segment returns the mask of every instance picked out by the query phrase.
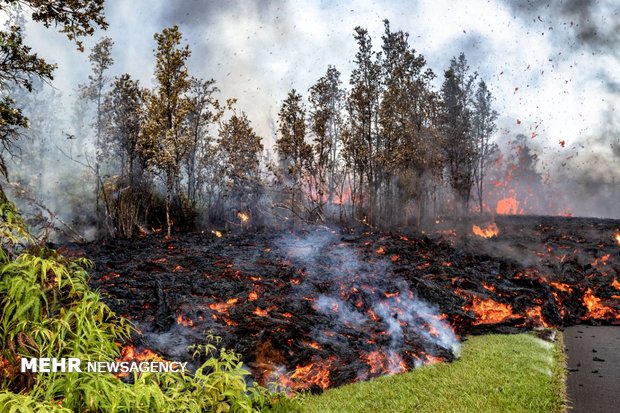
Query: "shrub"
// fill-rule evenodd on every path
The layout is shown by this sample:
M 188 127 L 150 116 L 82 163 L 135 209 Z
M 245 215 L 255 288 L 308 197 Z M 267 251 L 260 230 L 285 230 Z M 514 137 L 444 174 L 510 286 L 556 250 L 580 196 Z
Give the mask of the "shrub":
M 224 349 L 217 349 L 211 344 L 196 348 L 196 352 L 207 352 L 210 356 L 194 374 L 178 373 L 147 373 L 134 376 L 132 383 L 126 383 L 113 375 L 87 372 L 32 374 L 19 372 L 21 357 L 75 357 L 85 361 L 112 361 L 119 356 L 120 343 L 129 338 L 133 331 L 131 324 L 125 319 L 116 315 L 87 284 L 87 270 L 91 263 L 84 259 L 70 259 L 62 256 L 52 249 L 38 245 L 32 240 L 15 206 L 8 202 L 2 202 L 0 209 L 0 411 L 5 412 L 218 412 L 251 412 L 269 408 L 279 396 L 261 387 L 249 383 L 239 355 Z

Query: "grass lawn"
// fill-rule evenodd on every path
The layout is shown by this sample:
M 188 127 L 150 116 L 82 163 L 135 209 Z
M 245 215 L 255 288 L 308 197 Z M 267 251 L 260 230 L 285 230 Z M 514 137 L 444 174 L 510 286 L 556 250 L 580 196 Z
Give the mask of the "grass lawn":
M 299 396 L 300 412 L 308 413 L 421 412 L 443 413 L 486 412 L 565 412 L 565 357 L 562 347 L 561 336 L 558 332 L 559 340 L 554 343 L 545 342 L 531 334 L 478 336 L 469 338 L 463 345 L 461 359 L 452 363 L 441 363 L 420 368 L 410 372 L 353 384 L 329 390 L 318 396 Z

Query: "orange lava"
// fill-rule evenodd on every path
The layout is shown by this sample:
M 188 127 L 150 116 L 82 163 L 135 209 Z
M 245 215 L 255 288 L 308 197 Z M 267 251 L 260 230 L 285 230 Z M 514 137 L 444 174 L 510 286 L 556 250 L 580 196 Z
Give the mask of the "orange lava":
M 178 325 L 182 325 L 188 327 L 193 327 L 194 324 L 192 320 L 190 319 L 185 319 L 182 314 L 179 314 L 177 318 L 177 323 Z
M 509 198 L 504 198 L 497 201 L 496 208 L 496 213 L 502 215 L 514 215 L 520 213 L 519 204 L 516 198 L 512 197 L 507 197 Z
M 238 216 L 240 220 L 244 223 L 247 223 L 249 220 L 249 214 L 248 214 L 244 212 L 238 212 L 237 216 Z
M 221 302 L 209 304 L 209 308 L 219 313 L 228 315 L 229 313 L 229 308 L 233 306 L 237 303 L 239 299 L 237 298 L 231 298 L 224 302 Z
M 542 313 L 542 310 L 540 306 L 535 306 L 526 310 L 527 315 L 531 319 L 534 324 L 538 326 L 549 327 L 548 323 L 544 320 Z
M 465 310 L 470 310 L 474 312 L 476 316 L 476 321 L 473 322 L 474 325 L 501 323 L 511 318 L 515 317 L 511 306 L 510 305 L 497 302 L 492 299 L 488 299 L 484 300 L 479 297 L 474 297 L 471 305 Z
M 591 288 L 589 288 L 583 297 L 583 301 L 588 311 L 586 318 L 592 318 L 596 319 L 605 318 L 613 318 L 620 319 L 620 313 L 616 310 L 606 305 L 602 304 L 602 300 L 594 295 Z
M 472 230 L 475 235 L 485 238 L 489 238 L 496 237 L 499 233 L 499 229 L 495 223 L 489 223 L 486 228 L 482 228 L 476 225 L 473 225 Z
M 615 239 L 618 245 L 620 246 L 620 231 L 615 234 Z
M 315 385 L 325 390 L 330 384 L 330 368 L 335 360 L 335 356 L 332 356 L 327 359 L 320 360 L 314 363 L 311 363 L 304 366 L 297 366 L 294 372 L 288 378 L 285 374 L 279 378 L 280 384 L 286 388 L 290 388 L 298 390 L 306 389 L 314 385 Z

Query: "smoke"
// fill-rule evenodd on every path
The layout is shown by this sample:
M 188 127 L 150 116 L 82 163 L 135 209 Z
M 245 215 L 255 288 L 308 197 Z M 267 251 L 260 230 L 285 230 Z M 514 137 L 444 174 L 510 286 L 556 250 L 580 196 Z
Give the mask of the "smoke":
M 438 308 L 424 301 L 411 290 L 405 281 L 392 272 L 390 262 L 387 258 L 374 259 L 364 256 L 347 242 L 346 237 L 340 237 L 332 231 L 316 230 L 303 235 L 284 235 L 274 241 L 274 251 L 290 260 L 291 264 L 303 269 L 305 279 L 295 290 L 295 299 L 313 298 L 313 308 L 331 319 L 333 331 L 325 331 L 325 326 L 317 326 L 311 337 L 318 342 L 335 346 L 347 346 L 343 339 L 355 331 L 363 331 L 375 321 L 382 325 L 386 340 L 377 344 L 376 354 L 381 354 L 385 362 L 383 368 L 392 373 L 401 372 L 403 368 L 401 363 L 407 350 L 411 350 L 411 339 L 424 346 L 424 352 L 433 354 L 433 348 L 439 347 L 458 354 L 459 343 L 451 327 L 440 318 Z
M 380 48 L 383 18 L 389 18 L 392 28 L 409 32 L 411 45 L 426 58 L 428 65 L 437 75 L 435 86 L 439 86 L 450 59 L 464 50 L 471 68 L 485 79 L 495 97 L 496 108 L 500 114 L 499 127 L 510 135 L 537 133 L 529 142 L 540 158 L 539 172 L 547 172 L 555 189 L 570 195 L 568 201 L 575 214 L 617 217 L 618 191 L 610 190 L 619 182 L 616 103 L 619 89 L 615 74 L 620 70 L 619 57 L 618 4 L 612 1 L 476 1 L 467 4 L 448 1 L 363 1 L 355 3 L 236 1 L 130 2 L 111 0 L 106 2 L 106 16 L 110 26 L 108 32 L 99 32 L 84 42 L 87 49 L 103 36 L 111 36 L 115 42 L 112 53 L 115 63 L 109 74 L 110 78 L 127 72 L 147 87 L 153 87 L 154 47 L 153 34 L 175 24 L 179 26 L 192 51 L 189 63 L 191 75 L 214 80 L 221 91 L 219 99 L 237 98 L 239 108 L 245 111 L 269 151 L 275 139 L 275 121 L 280 104 L 291 87 L 305 93 L 331 63 L 342 72 L 345 86 L 352 69 L 356 46 L 352 36 L 354 26 L 368 27 L 376 50 Z M 46 135 L 67 153 L 67 133 L 82 139 L 82 161 L 92 154 L 92 115 L 79 122 L 73 114 L 77 84 L 86 82 L 90 68 L 86 53 L 79 53 L 62 35 L 27 20 L 26 27 L 27 41 L 39 55 L 59 65 L 53 84 L 58 93 L 56 115 L 60 120 L 54 130 Z M 83 209 L 90 208 L 94 182 L 89 169 L 59 154 L 45 157 L 46 165 L 61 165 L 67 176 L 77 176 L 71 187 L 83 189 L 76 198 L 88 198 Z M 51 187 L 42 197 L 57 209 L 66 221 L 83 220 L 85 212 L 66 207 L 69 188 Z M 48 182 L 62 181 L 55 168 L 45 168 Z M 566 148 L 558 145 L 561 140 L 566 142 Z

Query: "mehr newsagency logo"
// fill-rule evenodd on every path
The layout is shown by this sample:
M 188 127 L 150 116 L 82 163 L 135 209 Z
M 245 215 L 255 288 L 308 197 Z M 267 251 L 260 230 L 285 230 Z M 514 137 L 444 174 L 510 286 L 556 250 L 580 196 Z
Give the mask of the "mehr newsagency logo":
M 114 361 L 110 362 L 104 361 L 89 361 L 84 364 L 80 358 L 21 358 L 21 372 L 48 373 L 82 372 L 111 373 L 181 373 L 186 371 L 187 362 L 163 361 L 142 361 L 138 362 L 134 361 Z

